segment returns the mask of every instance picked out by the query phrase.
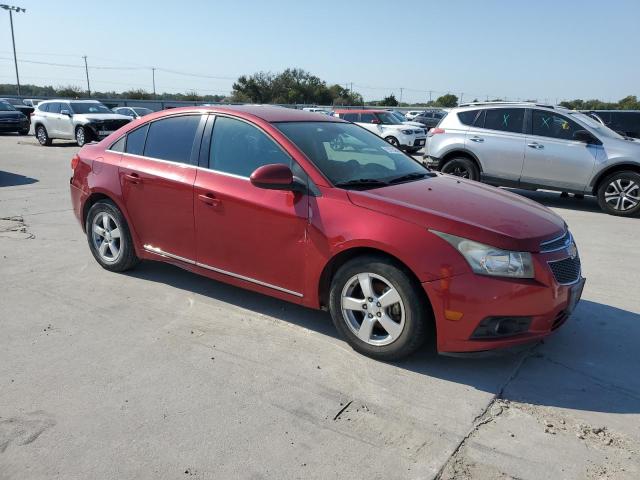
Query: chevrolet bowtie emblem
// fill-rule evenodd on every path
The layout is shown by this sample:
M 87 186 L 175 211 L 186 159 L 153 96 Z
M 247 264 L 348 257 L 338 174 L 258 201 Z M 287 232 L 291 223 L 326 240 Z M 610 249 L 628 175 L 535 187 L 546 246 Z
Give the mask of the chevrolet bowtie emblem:
M 578 254 L 577 248 L 575 244 L 575 243 L 572 242 L 567 248 L 567 252 L 571 259 L 575 259 Z

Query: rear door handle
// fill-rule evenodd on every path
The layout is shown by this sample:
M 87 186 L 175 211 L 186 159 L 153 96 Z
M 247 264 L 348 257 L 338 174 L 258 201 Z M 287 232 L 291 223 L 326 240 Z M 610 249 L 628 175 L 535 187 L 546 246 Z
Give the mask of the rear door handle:
M 538 149 L 543 149 L 544 147 L 543 145 L 536 142 L 531 142 L 533 143 L 528 143 L 527 146 L 531 148 Z
M 220 199 L 216 198 L 214 194 L 212 193 L 208 193 L 204 194 L 198 194 L 198 199 L 206 204 L 210 206 L 216 207 L 220 205 L 221 202 Z
M 470 138 L 471 141 L 480 143 L 484 142 L 484 138 L 478 137 L 479 136 L 475 136 Z
M 126 174 L 123 176 L 124 180 L 125 180 L 134 184 L 138 184 L 142 183 L 142 181 L 138 174 L 134 173 L 129 173 L 131 174 Z

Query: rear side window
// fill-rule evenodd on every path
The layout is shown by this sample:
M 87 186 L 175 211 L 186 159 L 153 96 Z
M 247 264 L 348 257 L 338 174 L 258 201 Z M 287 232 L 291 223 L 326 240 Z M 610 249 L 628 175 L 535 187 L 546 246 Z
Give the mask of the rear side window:
M 61 103 L 60 103 L 54 102 L 56 103 L 50 103 L 47 111 L 51 113 L 60 113 L 61 107 Z
M 248 177 L 259 167 L 270 164 L 283 164 L 291 166 L 292 160 L 272 139 L 256 127 L 245 122 L 227 117 L 218 117 L 215 121 L 209 159 L 209 168 L 216 171 L 227 173 L 244 177 Z
M 358 119 L 358 114 L 352 113 L 347 113 L 342 115 L 342 118 L 346 121 L 352 122 L 356 122 Z
M 466 111 L 458 112 L 457 114 L 460 121 L 465 125 L 471 126 L 473 123 L 479 111 L 480 110 L 468 110 Z
M 123 136 L 117 141 L 109 147 L 109 150 L 115 152 L 124 152 L 125 144 L 126 140 L 126 136 Z
M 376 116 L 374 114 L 368 113 L 362 113 L 360 117 L 361 117 L 360 120 L 361 123 L 370 123 L 374 120 L 376 120 Z
M 484 128 L 488 129 L 504 131 L 516 133 L 522 133 L 523 129 L 524 114 L 525 110 L 523 109 L 514 109 L 505 108 L 501 109 L 490 109 L 486 110 L 484 125 Z
M 532 117 L 532 134 L 566 140 L 573 140 L 574 133 L 578 130 L 585 130 L 575 122 L 563 116 L 554 114 L 543 110 L 533 110 Z
M 39 111 L 43 111 L 47 112 L 50 105 L 49 103 L 44 103 L 46 104 L 42 104 L 38 105 L 38 109 Z
M 134 130 L 127 135 L 126 146 L 125 151 L 130 154 L 137 155 L 143 155 L 146 136 L 150 124 L 145 124 L 145 125 Z
M 200 115 L 189 115 L 187 116 L 172 117 L 154 121 L 150 125 L 144 150 L 145 156 L 164 160 L 185 163 L 190 163 L 192 150 L 196 133 L 201 117 Z

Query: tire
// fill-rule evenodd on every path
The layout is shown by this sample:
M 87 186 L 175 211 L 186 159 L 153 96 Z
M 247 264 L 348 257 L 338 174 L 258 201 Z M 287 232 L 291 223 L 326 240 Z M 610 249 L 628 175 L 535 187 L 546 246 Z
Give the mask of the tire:
M 331 283 L 329 305 L 334 325 L 340 334 L 357 352 L 378 360 L 391 361 L 402 359 L 412 354 L 423 345 L 427 337 L 428 326 L 431 325 L 431 316 L 424 293 L 412 278 L 394 262 L 382 256 L 368 255 L 354 258 L 343 265 L 334 275 Z M 395 298 L 387 300 L 390 304 L 385 306 L 384 301 L 378 302 L 383 297 L 382 293 L 390 293 L 393 289 Z M 371 296 L 364 295 L 367 284 L 371 289 Z
M 395 147 L 399 149 L 400 149 L 400 144 L 398 140 L 394 137 L 392 136 L 388 136 L 383 139 Z
M 598 202 L 602 210 L 609 214 L 619 216 L 633 216 L 640 213 L 640 174 L 633 171 L 619 171 L 605 178 L 598 187 L 597 196 Z
M 83 146 L 89 141 L 88 134 L 87 130 L 82 126 L 77 126 L 75 132 L 75 136 L 77 145 L 81 147 Z
M 456 157 L 447 162 L 441 169 L 441 172 L 476 181 L 480 180 L 480 174 L 477 165 L 471 160 L 465 157 Z
M 101 200 L 93 205 L 88 212 L 85 226 L 90 250 L 97 262 L 104 268 L 110 271 L 121 272 L 128 270 L 136 266 L 140 261 L 136 255 L 129 228 L 123 215 L 114 203 L 108 200 Z
M 48 133 L 46 129 L 43 125 L 38 125 L 35 130 L 35 135 L 39 142 L 42 146 L 50 146 L 52 142 L 52 140 L 48 135 Z
M 420 150 L 420 148 L 411 147 L 413 148 L 407 148 L 407 153 L 412 154 L 414 154 Z

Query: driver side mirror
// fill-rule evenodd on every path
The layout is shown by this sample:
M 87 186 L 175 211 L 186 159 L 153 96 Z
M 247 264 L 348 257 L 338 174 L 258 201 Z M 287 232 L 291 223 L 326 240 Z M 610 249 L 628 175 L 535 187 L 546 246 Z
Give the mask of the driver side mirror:
M 71 114 L 69 110 L 67 109 L 62 109 L 60 112 L 61 115 L 70 116 L 71 116 Z
M 573 139 L 587 144 L 593 144 L 600 145 L 603 143 L 586 130 L 576 130 L 573 135 Z
M 307 187 L 293 176 L 291 169 L 287 165 L 281 164 L 268 164 L 258 168 L 251 174 L 250 181 L 253 185 L 259 188 L 277 190 L 285 190 L 305 192 Z
M 378 119 L 374 119 L 369 123 L 375 124 L 379 124 L 382 122 Z

